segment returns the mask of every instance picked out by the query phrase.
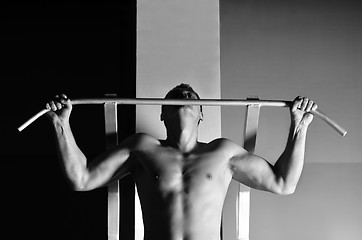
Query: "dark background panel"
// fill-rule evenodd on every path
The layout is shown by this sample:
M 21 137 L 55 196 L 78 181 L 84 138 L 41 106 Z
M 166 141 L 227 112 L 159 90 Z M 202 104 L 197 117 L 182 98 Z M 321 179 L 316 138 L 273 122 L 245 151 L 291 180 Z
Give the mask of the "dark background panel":
M 6 223 L 5 230 L 12 239 L 107 239 L 107 192 L 105 188 L 87 192 L 72 192 L 60 170 L 55 150 L 54 138 L 51 126 L 46 117 L 42 117 L 21 132 L 16 131 L 19 126 L 42 108 L 50 98 L 59 93 L 66 93 L 70 99 L 103 97 L 110 92 L 120 97 L 135 97 L 136 41 L 136 1 L 128 1 L 109 3 L 60 3 L 36 4 L 20 3 L 1 7 L 0 33 L 2 39 L 0 76 L 2 81 L 0 123 L 1 145 L 0 158 L 2 162 L 2 181 L 5 186 L 2 190 L 4 212 L 3 217 Z M 80 146 L 89 159 L 104 151 L 105 146 L 103 106 L 98 105 L 90 106 L 74 106 L 71 119 L 74 134 Z M 134 132 L 135 109 L 131 106 L 123 106 L 118 109 L 119 119 L 119 138 L 123 139 Z

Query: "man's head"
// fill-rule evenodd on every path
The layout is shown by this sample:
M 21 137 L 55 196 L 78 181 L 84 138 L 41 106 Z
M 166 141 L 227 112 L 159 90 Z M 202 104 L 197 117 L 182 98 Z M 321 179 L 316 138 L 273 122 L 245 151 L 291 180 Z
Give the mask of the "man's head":
M 199 95 L 194 90 L 189 84 L 185 84 L 183 83 L 178 85 L 172 89 L 166 94 L 165 99 L 200 99 Z M 167 110 L 171 108 L 172 109 L 179 108 L 182 106 L 172 106 L 162 105 L 161 110 L 161 120 L 164 120 L 164 113 L 168 111 Z M 200 117 L 199 122 L 202 120 L 203 116 L 202 110 L 202 106 L 200 106 Z

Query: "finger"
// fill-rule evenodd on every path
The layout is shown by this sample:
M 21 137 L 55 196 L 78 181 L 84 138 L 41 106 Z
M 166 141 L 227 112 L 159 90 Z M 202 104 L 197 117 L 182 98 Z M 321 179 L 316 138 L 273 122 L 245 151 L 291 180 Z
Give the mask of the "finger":
M 311 100 L 309 100 L 307 106 L 306 105 L 306 110 L 304 111 L 309 112 L 310 112 L 312 108 L 312 107 L 314 104 L 315 103 Z
M 309 100 L 308 98 L 304 97 L 302 103 L 300 107 L 300 110 L 305 111 L 306 108 Z
M 68 97 L 64 94 L 62 94 L 60 95 L 62 99 L 67 100 L 68 100 Z
M 314 115 L 310 113 L 306 113 L 305 116 L 308 120 L 307 120 L 309 123 L 313 120 L 314 116 Z
M 51 109 L 54 111 L 58 110 L 57 109 L 56 105 L 55 105 L 54 101 L 51 101 L 50 104 Z
M 55 104 L 58 110 L 62 109 L 63 105 L 59 102 L 55 102 L 57 103 Z
M 312 110 L 315 111 L 318 107 L 318 105 L 314 103 L 312 107 Z
M 296 97 L 293 104 L 292 111 L 296 111 L 299 107 L 300 108 L 302 101 L 302 100 L 301 96 L 297 96 L 299 97 Z
M 61 96 L 61 103 L 65 105 L 69 103 L 70 101 L 70 99 L 64 94 L 59 95 Z
M 50 103 L 46 103 L 46 107 L 45 105 L 46 109 L 50 110 L 51 108 L 49 104 Z

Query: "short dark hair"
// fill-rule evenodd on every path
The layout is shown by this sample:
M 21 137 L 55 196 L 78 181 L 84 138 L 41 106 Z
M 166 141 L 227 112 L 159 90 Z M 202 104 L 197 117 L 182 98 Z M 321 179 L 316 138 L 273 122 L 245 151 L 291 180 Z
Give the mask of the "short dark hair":
M 189 84 L 182 83 L 178 85 L 173 88 L 166 94 L 165 99 L 171 98 L 170 97 L 170 96 L 174 91 L 179 89 L 186 90 L 192 92 L 196 95 L 198 99 L 201 99 L 199 95 Z M 161 108 L 162 112 L 164 108 L 164 105 L 162 105 L 162 110 Z M 202 107 L 200 104 L 200 109 L 202 113 Z

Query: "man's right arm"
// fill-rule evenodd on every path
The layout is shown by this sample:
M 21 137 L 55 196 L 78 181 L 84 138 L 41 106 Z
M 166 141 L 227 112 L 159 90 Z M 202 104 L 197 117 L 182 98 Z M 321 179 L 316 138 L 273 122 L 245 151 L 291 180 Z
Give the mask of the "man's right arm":
M 53 111 L 49 111 L 48 115 L 51 119 L 54 127 L 56 139 L 56 147 L 58 151 L 61 166 L 64 171 L 66 177 L 69 181 L 75 191 L 86 191 L 101 187 L 113 181 L 112 177 L 116 174 L 118 179 L 128 174 L 130 171 L 133 164 L 130 164 L 132 160 L 130 157 L 130 147 L 134 142 L 133 138 L 131 138 L 126 141 L 120 146 L 111 151 L 106 152 L 99 156 L 88 164 L 87 158 L 80 149 L 77 144 L 74 137 L 69 123 L 69 119 L 72 108 L 71 101 L 64 95 L 56 97 L 54 100 L 47 103 L 46 107 Z

